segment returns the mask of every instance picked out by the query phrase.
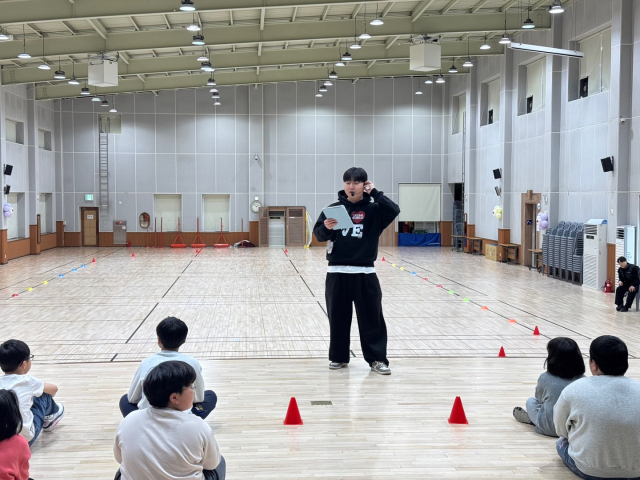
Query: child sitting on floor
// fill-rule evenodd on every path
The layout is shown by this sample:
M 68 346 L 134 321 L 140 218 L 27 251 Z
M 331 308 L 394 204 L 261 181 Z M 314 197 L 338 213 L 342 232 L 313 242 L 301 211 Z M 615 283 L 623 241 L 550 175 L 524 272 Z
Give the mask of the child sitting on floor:
M 60 403 L 56 404 L 53 398 L 59 389 L 56 385 L 44 382 L 28 375 L 31 368 L 33 356 L 27 344 L 18 340 L 8 340 L 0 345 L 0 367 L 5 374 L 0 379 L 0 389 L 13 390 L 18 398 L 23 425 L 21 433 L 29 442 L 30 447 L 34 443 L 42 430 L 48 432 L 52 431 L 62 418 L 64 414 L 64 406 Z
M 23 480 L 28 480 L 29 476 L 29 461 L 31 454 L 27 440 L 19 434 L 22 429 L 22 418 L 16 393 L 11 390 L 6 390 L 2 389 L 0 392 L 0 480 L 8 479 Z
M 196 373 L 196 379 L 194 384 L 195 392 L 195 400 L 191 413 L 205 419 L 215 407 L 217 402 L 217 396 L 213 391 L 205 389 L 201 366 L 195 358 L 178 352 L 179 348 L 185 343 L 188 332 L 188 326 L 181 320 L 174 317 L 167 317 L 157 325 L 156 332 L 158 339 L 158 345 L 162 351 L 154 354 L 142 361 L 135 374 L 128 392 L 121 398 L 119 406 L 123 417 L 136 410 L 150 407 L 149 403 L 143 392 L 143 384 L 148 372 L 161 363 L 168 361 L 182 361 L 192 366 Z
M 535 425 L 535 431 L 540 434 L 557 437 L 555 426 L 553 420 L 554 407 L 560 395 L 565 387 L 580 378 L 584 377 L 585 365 L 580 349 L 574 340 L 564 337 L 558 337 L 549 341 L 547 345 L 548 356 L 544 363 L 548 371 L 540 375 L 535 392 L 535 398 L 529 398 L 526 402 L 526 411 L 520 407 L 514 407 L 513 414 L 518 422 Z

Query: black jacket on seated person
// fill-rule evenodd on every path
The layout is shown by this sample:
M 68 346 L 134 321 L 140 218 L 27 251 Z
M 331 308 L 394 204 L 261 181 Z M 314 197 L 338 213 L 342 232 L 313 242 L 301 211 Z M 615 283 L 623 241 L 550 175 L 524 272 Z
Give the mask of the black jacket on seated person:
M 640 286 L 640 269 L 638 266 L 628 263 L 627 264 L 627 268 L 623 269 L 624 268 L 618 268 L 619 281 L 623 282 L 624 286 L 627 287 L 634 286 L 637 290 Z

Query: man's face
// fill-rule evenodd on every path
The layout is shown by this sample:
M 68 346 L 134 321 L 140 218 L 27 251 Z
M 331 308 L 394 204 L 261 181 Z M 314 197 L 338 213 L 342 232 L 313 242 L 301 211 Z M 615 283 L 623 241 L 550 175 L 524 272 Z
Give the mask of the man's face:
M 344 182 L 344 190 L 348 197 L 357 197 L 361 195 L 364 191 L 364 183 L 352 179 Z
M 626 269 L 628 264 L 625 260 L 624 262 L 619 262 L 619 264 L 620 268 L 625 269 Z

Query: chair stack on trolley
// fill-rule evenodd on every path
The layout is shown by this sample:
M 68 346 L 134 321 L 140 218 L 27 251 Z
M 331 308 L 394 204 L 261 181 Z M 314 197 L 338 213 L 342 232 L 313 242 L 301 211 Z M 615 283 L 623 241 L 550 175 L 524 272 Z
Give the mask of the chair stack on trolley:
M 567 222 L 561 221 L 555 228 L 547 230 L 546 234 L 542 236 L 542 259 L 543 267 L 541 272 L 546 273 L 548 277 L 569 281 L 574 284 L 578 275 L 580 285 L 582 284 L 583 276 L 584 224 L 575 222 Z

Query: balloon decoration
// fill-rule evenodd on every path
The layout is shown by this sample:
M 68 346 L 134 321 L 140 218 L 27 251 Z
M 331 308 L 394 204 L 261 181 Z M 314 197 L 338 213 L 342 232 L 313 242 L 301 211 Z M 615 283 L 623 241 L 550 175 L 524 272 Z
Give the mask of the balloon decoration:
M 495 206 L 493 210 L 493 216 L 498 219 L 501 219 L 502 217 L 503 210 L 502 207 L 498 206 Z
M 9 218 L 12 216 L 13 211 L 13 207 L 9 203 L 5 203 L 3 206 L 3 213 L 4 217 Z
M 537 227 L 538 225 L 538 230 L 542 231 L 546 230 L 549 226 L 548 217 L 548 213 L 544 213 L 540 212 L 542 213 L 538 213 L 536 221 Z

